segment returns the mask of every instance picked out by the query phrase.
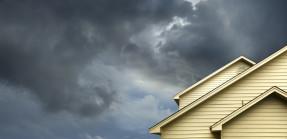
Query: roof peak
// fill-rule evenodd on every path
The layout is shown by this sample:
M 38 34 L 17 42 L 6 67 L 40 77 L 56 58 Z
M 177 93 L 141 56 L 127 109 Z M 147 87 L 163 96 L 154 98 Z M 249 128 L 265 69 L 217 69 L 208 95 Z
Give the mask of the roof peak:
M 184 94 L 192 89 L 206 81 L 219 73 L 232 65 L 237 62 L 241 60 L 252 66 L 256 64 L 255 62 L 242 55 L 238 57 L 230 62 L 219 69 L 210 74 L 199 81 L 195 83 L 189 87 L 182 91 L 178 93 L 174 96 L 174 100 L 177 102 L 177 100 L 180 98 L 178 97 Z
M 264 92 L 247 103 L 240 107 L 239 108 L 228 115 L 221 119 L 217 122 L 213 124 L 210 128 L 210 129 L 212 132 L 221 131 L 222 129 L 222 125 L 234 118 L 251 107 L 270 95 L 275 93 L 279 95 L 285 97 L 283 98 L 287 98 L 287 92 L 286 92 L 278 87 L 276 86 L 274 86 Z
M 214 89 L 203 96 L 194 101 L 183 108 L 179 110 L 173 114 L 163 120 L 152 127 L 150 129 L 150 133 L 154 133 L 155 134 L 160 133 L 160 127 L 161 127 L 172 121 L 183 114 L 200 104 L 206 100 L 213 96 L 227 87 L 231 85 L 237 81 L 248 75 L 257 69 L 261 67 L 270 61 L 279 56 L 283 53 L 287 51 L 287 46 L 284 46 L 284 47 L 277 51 L 261 61 L 250 68 L 241 73 Z

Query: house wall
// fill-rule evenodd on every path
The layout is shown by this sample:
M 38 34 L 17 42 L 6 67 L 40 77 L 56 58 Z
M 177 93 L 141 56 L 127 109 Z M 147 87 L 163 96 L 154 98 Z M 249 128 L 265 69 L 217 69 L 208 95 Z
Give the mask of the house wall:
M 209 128 L 213 124 L 235 110 L 242 106 L 242 101 L 246 103 L 273 86 L 277 86 L 282 89 L 287 90 L 287 56 L 286 52 L 270 61 L 261 67 L 235 83 L 226 88 L 217 94 L 191 110 L 180 117 L 179 117 L 172 122 L 162 127 L 162 134 L 161 132 L 162 139 L 184 139 L 188 138 L 205 139 L 215 139 L 220 137 L 212 134 Z
M 235 76 L 239 73 L 246 69 L 251 67 L 250 65 L 245 62 L 244 62 L 241 60 L 240 60 L 224 70 L 219 73 L 211 78 L 204 82 L 192 89 L 188 92 L 184 94 L 179 97 L 179 109 L 180 109 L 189 104 L 200 97 L 217 87 L 228 80 Z
M 267 139 L 287 139 L 287 104 L 286 100 L 281 100 L 283 99 L 278 97 L 274 95 L 268 97 L 238 116 L 227 123 L 223 125 L 223 129 L 221 132 L 222 139 L 250 139 L 254 138 Z

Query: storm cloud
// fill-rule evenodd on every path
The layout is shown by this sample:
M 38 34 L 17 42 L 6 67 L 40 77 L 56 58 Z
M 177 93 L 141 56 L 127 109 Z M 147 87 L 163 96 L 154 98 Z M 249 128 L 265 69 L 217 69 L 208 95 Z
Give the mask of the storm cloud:
M 281 48 L 287 44 L 287 9 L 285 8 L 286 2 L 282 0 L 273 1 L 269 0 L 211 0 L 140 0 L 32 0 L 0 0 L 0 100 L 2 113 L 0 119 L 3 123 L 0 133 L 0 138 L 18 138 L 22 136 L 26 138 L 130 138 L 158 138 L 157 136 L 148 134 L 146 129 L 178 109 L 172 99 L 173 95 L 192 84 L 241 55 L 244 55 L 257 62 Z M 27 126 L 27 131 L 13 134 L 15 129 Z M 24 118 L 10 115 L 20 115 L 24 112 L 19 109 L 29 109 Z M 80 119 L 88 119 L 94 121 L 73 123 Z M 106 133 L 107 129 L 114 129 L 114 134 Z M 36 134 L 31 132 L 36 129 L 40 130 Z M 55 128 L 50 122 L 60 126 Z M 11 112 L 7 106 L 11 104 Z M 6 125 L 12 128 L 5 129 Z M 97 127 L 101 123 L 101 128 Z
M 26 88 L 37 96 L 47 111 L 67 111 L 84 115 L 94 115 L 100 113 L 111 104 L 116 93 L 111 86 L 104 87 L 100 86 L 92 87 L 78 84 L 79 73 L 95 58 L 104 51 L 110 51 L 114 57 L 110 61 L 118 59 L 119 55 L 118 51 L 124 46 L 130 47 L 129 37 L 134 34 L 144 29 L 148 24 L 163 22 L 168 22 L 174 16 L 183 16 L 188 14 L 191 6 L 190 3 L 181 1 L 179 2 L 170 0 L 166 1 L 154 1 L 152 0 L 139 2 L 131 0 L 115 1 L 69 1 L 35 1 L 31 0 L 19 1 L 7 1 L 3 0 L 0 5 L 1 30 L 0 35 L 0 78 L 6 81 L 10 84 Z M 147 53 L 142 55 L 146 56 L 151 54 Z M 127 51 L 134 51 L 132 49 Z

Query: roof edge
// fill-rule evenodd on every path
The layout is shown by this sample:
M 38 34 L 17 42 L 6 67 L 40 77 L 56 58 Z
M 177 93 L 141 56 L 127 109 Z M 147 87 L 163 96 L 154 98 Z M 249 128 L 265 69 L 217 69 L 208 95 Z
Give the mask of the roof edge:
M 214 132 L 221 131 L 222 129 L 222 125 L 231 120 L 240 114 L 247 110 L 251 107 L 253 106 L 265 98 L 275 93 L 280 95 L 286 98 L 287 98 L 287 92 L 283 90 L 276 86 L 274 86 L 264 92 L 247 103 L 240 107 L 239 108 L 228 115 L 221 119 L 217 122 L 213 124 L 210 128 L 211 131 Z
M 255 62 L 251 60 L 244 56 L 239 56 L 239 57 L 235 59 L 219 69 L 215 71 L 199 81 L 192 85 L 186 89 L 178 93 L 173 97 L 177 104 L 178 104 L 179 95 L 180 96 L 184 94 L 192 89 L 206 81 L 216 75 L 222 71 L 226 69 L 235 63 L 241 60 L 242 61 L 243 61 L 252 66 L 256 64 Z
M 271 55 L 266 58 L 253 66 L 232 78 L 216 88 L 206 94 L 189 104 L 184 107 L 168 117 L 158 123 L 150 128 L 149 129 L 151 134 L 155 128 L 159 128 L 174 120 L 174 119 L 188 111 L 193 108 L 200 104 L 206 100 L 219 92 L 230 85 L 234 83 L 243 77 L 244 77 L 253 71 L 260 67 L 266 63 L 270 61 L 281 54 L 287 51 L 287 46 L 285 46 Z

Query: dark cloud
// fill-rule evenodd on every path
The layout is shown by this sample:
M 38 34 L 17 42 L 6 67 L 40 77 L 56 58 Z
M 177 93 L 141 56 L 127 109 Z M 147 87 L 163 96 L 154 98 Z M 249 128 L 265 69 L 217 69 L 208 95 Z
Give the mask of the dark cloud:
M 175 27 L 171 30 L 164 33 L 163 36 L 166 37 L 166 43 L 161 46 L 161 52 L 166 55 L 170 52 L 177 51 L 180 56 L 179 58 L 184 60 L 194 69 L 193 74 L 198 75 L 198 79 L 203 77 L 239 56 L 244 55 L 258 62 L 287 44 L 286 35 L 286 26 L 287 20 L 285 16 L 286 12 L 286 8 L 284 8 L 285 1 L 280 1 L 272 2 L 267 0 L 261 1 L 254 1 L 244 0 L 242 1 L 202 1 L 196 5 L 196 10 L 191 18 L 188 18 L 191 24 L 182 28 L 178 27 Z M 193 81 L 190 77 L 188 80 Z
M 241 55 L 245 55 L 256 61 L 260 60 L 286 45 L 287 28 L 286 7 L 286 2 L 282 0 L 273 1 L 269 0 L 237 0 L 203 1 L 197 4 L 194 11 L 191 3 L 183 0 L 84 0 L 80 1 L 76 0 L 0 0 L 0 73 L 1 85 L 6 84 L 19 88 L 25 88 L 33 95 L 48 112 L 59 112 L 63 111 L 82 116 L 98 116 L 111 106 L 113 102 L 121 100 L 119 92 L 114 77 L 125 87 L 132 85 L 125 82 L 122 78 L 113 76 L 119 72 L 135 74 L 147 84 L 151 83 L 147 90 L 135 88 L 139 86 L 131 86 L 135 90 L 142 90 L 142 94 L 137 98 L 140 102 L 148 94 L 160 100 L 159 94 L 152 94 L 148 89 L 161 83 L 159 88 L 167 88 L 176 86 L 185 87 L 197 81 L 206 75 L 214 71 L 230 61 Z M 94 79 L 85 73 L 83 78 L 87 78 L 95 84 L 86 84 L 80 80 L 82 72 L 94 62 L 98 62 L 96 66 L 107 66 L 105 67 L 98 67 L 95 74 L 103 74 Z M 1 114 L 0 121 L 5 121 L 9 116 Z M 114 70 L 118 71 L 112 74 L 106 73 Z M 98 72 L 103 69 L 107 69 L 107 71 Z M 128 97 L 123 99 L 128 102 Z M 167 101 L 157 100 L 165 103 Z M 187 24 L 179 23 L 183 21 Z
M 283 7 L 287 2 L 283 0 L 273 1 L 266 0 L 260 1 L 259 0 L 251 1 L 245 0 L 240 2 L 235 1 L 233 2 L 228 1 L 225 3 L 223 5 L 227 15 L 230 19 L 230 26 L 236 32 L 240 35 L 244 36 L 252 41 L 253 45 L 252 47 L 257 50 L 253 55 L 254 59 L 259 60 L 271 54 L 287 44 L 286 36 L 287 36 L 286 28 L 287 18 L 285 17 L 287 10 Z M 240 8 L 236 5 L 241 4 Z M 232 11 L 233 12 L 227 12 Z
M 191 7 L 190 3 L 182 1 L 167 0 L 157 1 L 152 0 L 144 1 L 125 0 L 119 1 L 108 1 L 104 0 L 92 1 L 93 0 L 79 1 L 74 0 L 60 1 L 55 0 L 47 1 L 43 0 L 39 1 L 28 0 L 22 1 L 10 1 L 2 0 L 0 7 L 1 28 L 0 35 L 0 78 L 13 85 L 26 88 L 35 94 L 47 111 L 67 111 L 82 115 L 96 115 L 102 113 L 111 103 L 115 98 L 115 91 L 111 86 L 101 87 L 103 86 L 89 87 L 79 85 L 79 73 L 99 54 L 108 51 L 115 56 L 105 61 L 110 62 L 119 60 L 119 52 L 121 48 L 129 44 L 129 37 L 145 28 L 148 24 L 166 22 L 170 21 L 173 16 L 185 16 L 191 11 Z M 153 64 L 152 60 L 146 60 L 147 68 L 157 64 Z M 129 48 L 132 53 L 137 52 Z M 146 56 L 151 55 L 146 51 Z

